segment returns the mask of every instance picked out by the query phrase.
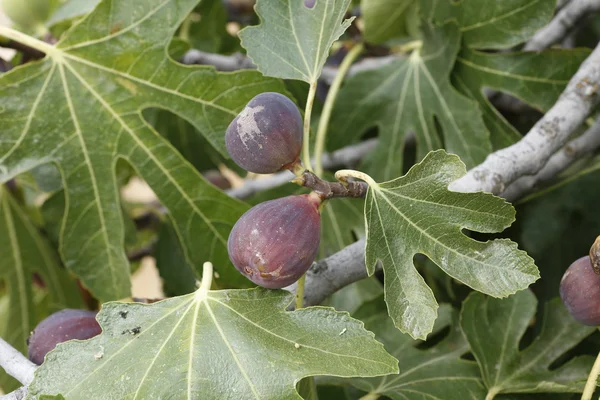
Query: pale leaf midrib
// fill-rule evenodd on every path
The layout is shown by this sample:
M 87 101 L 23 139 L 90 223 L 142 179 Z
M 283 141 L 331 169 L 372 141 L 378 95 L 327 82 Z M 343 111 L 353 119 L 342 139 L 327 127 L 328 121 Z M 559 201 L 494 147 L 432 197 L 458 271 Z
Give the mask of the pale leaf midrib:
M 171 310 L 148 326 L 137 335 L 133 337 L 126 343 L 117 350 L 100 365 L 87 375 L 73 387 L 64 394 L 65 398 L 69 398 L 67 396 L 80 386 L 90 378 L 94 376 L 98 371 L 109 365 L 111 360 L 117 356 L 131 344 L 136 343 L 141 335 L 146 335 L 151 329 L 154 326 L 172 314 L 176 312 L 187 305 L 189 305 L 188 302 L 184 302 Z M 194 300 L 190 299 L 189 301 L 190 303 Z M 194 295 L 186 295 L 190 297 Z
M 115 267 L 119 265 L 113 258 L 110 241 L 108 235 L 106 222 L 104 218 L 102 202 L 101 203 L 95 172 L 88 152 L 83 133 L 81 130 L 79 123 L 68 87 L 67 81 L 63 65 L 59 65 L 59 71 L 62 81 L 64 94 L 80 145 L 89 174 L 97 210 L 103 238 L 105 245 L 105 250 L 108 257 L 109 270 L 113 288 L 119 287 L 116 282 Z M 60 237 L 63 238 L 65 233 L 67 218 L 64 217 L 60 232 Z M 65 198 L 68 199 L 68 191 L 65 191 Z M 68 205 L 64 208 L 68 210 Z
M 208 301 L 203 301 L 204 304 L 213 322 L 223 341 L 227 347 L 231 354 L 242 375 L 247 382 L 255 398 L 259 400 L 261 398 L 256 388 L 236 354 L 231 345 L 227 339 L 217 319 L 213 313 Z
M 482 27 L 483 26 L 489 25 L 501 20 L 505 19 L 513 15 L 517 14 L 526 9 L 531 7 L 539 2 L 539 0 L 533 0 L 528 4 L 511 10 L 503 14 L 496 16 L 485 21 L 481 21 L 477 23 L 473 24 L 469 26 L 465 26 L 461 27 L 461 32 L 463 32 Z
M 224 246 L 226 241 L 214 226 L 210 220 L 205 216 L 170 173 L 159 161 L 151 151 L 145 146 L 143 142 L 135 133 L 110 106 L 85 80 L 82 76 L 78 74 L 72 66 L 65 64 L 77 78 L 86 88 L 121 125 L 124 129 L 136 143 L 152 160 L 155 164 L 163 173 L 175 187 L 181 195 L 187 202 L 196 214 L 200 216 L 204 222 L 219 239 Z
M 106 41 L 119 36 L 133 29 L 152 17 L 163 7 L 172 0 L 165 0 L 143 17 L 139 19 L 132 24 L 114 33 L 108 35 L 101 38 L 78 43 L 74 45 L 62 48 L 60 47 L 61 43 L 59 42 L 56 47 L 64 51 L 85 47 Z M 112 24 L 109 22 L 108 27 L 112 28 Z M 112 17 L 112 13 L 108 14 Z
M 18 289 L 18 293 L 17 295 L 21 304 L 20 306 L 21 318 L 21 328 L 23 336 L 29 334 L 29 315 L 30 313 L 28 300 L 26 295 L 27 293 L 25 281 L 25 271 L 17 235 L 16 231 L 10 210 L 10 204 L 8 198 L 9 194 L 6 193 L 6 189 L 0 188 L 0 198 L 6 222 L 6 227 L 9 241 L 13 256 L 14 264 L 13 268 L 17 279 Z
M 471 258 L 464 254 L 460 253 L 455 250 L 444 245 L 425 231 L 424 231 L 409 218 L 396 207 L 385 195 L 380 196 L 395 210 L 397 214 L 398 214 L 412 226 L 432 241 L 448 251 L 453 253 L 457 255 L 461 258 L 464 258 L 480 265 L 492 267 L 497 270 L 502 268 L 494 264 L 489 264 L 479 260 Z M 529 275 L 517 270 L 511 270 L 528 276 Z M 385 225 L 381 219 L 379 224 Z
M 134 394 L 133 400 L 137 399 L 140 391 L 144 383 L 155 363 L 165 347 L 167 345 L 179 326 L 183 321 L 194 304 L 199 302 L 190 302 L 188 309 L 183 312 L 181 316 L 175 325 L 174 325 L 169 334 L 163 342 L 150 363 L 147 368 L 145 373 L 140 381 L 137 389 Z
M 217 299 L 213 297 L 208 296 L 207 298 L 227 308 L 252 325 L 269 334 L 279 339 L 287 342 L 294 345 L 296 342 L 275 333 L 256 323 L 248 318 L 244 315 L 228 305 Z M 341 354 L 332 352 L 316 347 L 312 346 L 302 343 L 298 343 L 303 348 L 307 348 L 327 354 L 339 357 L 354 358 L 363 361 L 367 361 L 376 363 L 388 366 L 388 364 L 376 360 L 372 360 L 356 356 Z
M 534 76 L 530 76 L 512 73 L 513 72 L 507 72 L 477 64 L 472 61 L 459 56 L 457 56 L 457 61 L 470 67 L 474 69 L 494 75 L 525 81 L 540 83 L 561 85 L 565 85 L 570 81 L 566 80 L 561 80 L 545 78 L 539 78 Z

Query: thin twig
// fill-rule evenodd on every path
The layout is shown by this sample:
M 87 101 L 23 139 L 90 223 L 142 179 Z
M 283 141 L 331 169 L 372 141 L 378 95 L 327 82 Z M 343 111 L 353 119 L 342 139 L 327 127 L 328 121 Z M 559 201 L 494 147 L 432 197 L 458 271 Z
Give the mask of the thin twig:
M 322 156 L 322 160 L 323 168 L 327 169 L 342 166 L 352 166 L 364 157 L 368 153 L 376 147 L 377 143 L 377 139 L 371 139 L 354 145 L 351 145 L 331 153 L 327 153 Z M 295 177 L 292 173 L 286 170 L 273 175 L 270 178 L 250 180 L 245 181 L 244 185 L 237 188 L 227 190 L 226 193 L 233 197 L 243 199 L 251 196 L 262 191 L 278 187 L 291 181 Z
M 600 12 L 600 0 L 572 0 L 559 11 L 549 24 L 537 32 L 524 46 L 524 50 L 529 51 L 540 51 L 549 47 L 561 41 L 578 23 L 581 19 L 595 12 Z
M 5 371 L 9 375 L 16 379 L 24 385 L 28 385 L 33 379 L 34 372 L 36 368 L 36 365 L 30 361 L 17 350 L 0 337 L 0 365 Z
M 579 137 L 571 141 L 551 157 L 543 168 L 537 174 L 530 176 L 524 176 L 518 179 L 507 188 L 500 196 L 509 201 L 513 201 L 534 190 L 540 185 L 552 179 L 571 165 L 576 161 L 596 151 L 600 146 L 600 119 L 598 119 L 595 124 Z
M 544 167 L 551 156 L 559 150 L 566 142 L 574 131 L 580 126 L 600 100 L 600 45 L 598 45 L 577 71 L 555 104 L 534 126 L 525 137 L 516 144 L 490 154 L 483 163 L 471 169 L 467 174 L 450 185 L 451 190 L 459 192 L 473 192 L 480 191 L 498 194 L 504 192 L 509 185 L 522 176 L 536 174 Z

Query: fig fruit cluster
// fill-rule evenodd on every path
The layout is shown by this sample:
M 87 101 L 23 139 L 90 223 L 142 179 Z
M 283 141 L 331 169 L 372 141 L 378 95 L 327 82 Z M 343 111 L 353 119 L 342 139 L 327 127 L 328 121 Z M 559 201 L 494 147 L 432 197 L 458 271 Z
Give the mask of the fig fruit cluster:
M 321 198 L 313 192 L 307 195 L 296 195 L 264 202 L 250 209 L 235 223 L 228 240 L 228 249 L 229 257 L 236 269 L 256 284 L 268 288 L 282 288 L 296 281 L 308 270 L 316 256 L 320 241 L 320 210 Z M 272 173 L 285 169 L 293 169 L 298 166 L 303 137 L 303 125 L 300 113 L 295 104 L 288 98 L 278 93 L 267 92 L 255 96 L 231 123 L 226 132 L 226 145 L 231 158 L 241 167 L 254 173 Z
M 101 333 L 101 328 L 95 317 L 97 313 L 92 311 L 73 309 L 65 309 L 52 314 L 43 320 L 37 325 L 28 340 L 28 356 L 31 361 L 38 365 L 42 364 L 47 353 L 54 349 L 58 343 L 74 339 L 84 340 L 89 339 Z

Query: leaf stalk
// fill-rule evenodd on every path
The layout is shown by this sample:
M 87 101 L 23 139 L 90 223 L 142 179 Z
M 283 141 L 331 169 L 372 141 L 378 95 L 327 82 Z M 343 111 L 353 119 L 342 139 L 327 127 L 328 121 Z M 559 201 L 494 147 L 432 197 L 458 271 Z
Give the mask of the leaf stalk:
M 360 43 L 352 48 L 344 58 L 340 66 L 333 82 L 330 87 L 321 116 L 317 132 L 315 146 L 315 172 L 317 176 L 322 176 L 323 172 L 322 159 L 322 155 L 324 150 L 328 124 L 330 119 L 335 101 L 342 83 L 350 67 L 360 54 L 364 48 L 364 44 Z
M 593 365 L 584 388 L 583 394 L 582 395 L 581 400 L 591 400 L 597 385 L 598 378 L 600 374 L 600 353 L 599 353 Z
M 310 153 L 310 125 L 312 110 L 316 93 L 317 82 L 316 80 L 312 82 L 311 81 L 305 110 L 304 124 L 303 139 L 302 160 L 305 166 L 308 170 L 312 170 L 312 167 Z

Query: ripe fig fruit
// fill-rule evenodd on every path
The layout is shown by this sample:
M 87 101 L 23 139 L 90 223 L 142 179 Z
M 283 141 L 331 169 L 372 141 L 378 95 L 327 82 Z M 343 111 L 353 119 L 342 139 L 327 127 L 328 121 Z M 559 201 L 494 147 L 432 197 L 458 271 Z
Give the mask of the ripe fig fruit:
M 225 139 L 228 152 L 236 164 L 248 171 L 262 174 L 273 173 L 285 168 L 291 168 L 298 160 L 302 145 L 303 133 L 303 120 L 295 104 L 285 96 L 278 93 L 267 92 L 255 96 L 228 126 Z
M 230 259 L 236 268 L 249 279 L 258 285 L 268 288 L 282 288 L 296 281 L 309 269 L 318 251 L 320 239 L 320 216 L 319 207 L 321 200 L 315 194 L 290 196 L 261 203 L 248 211 L 237 221 L 230 234 L 228 241 L 228 250 Z
M 40 322 L 33 331 L 28 341 L 28 356 L 31 361 L 38 365 L 42 364 L 47 353 L 54 349 L 57 344 L 70 340 L 75 339 L 83 340 L 91 338 L 101 333 L 101 328 L 95 318 L 96 312 L 74 309 L 65 309 L 52 314 Z
M 564 274 L 560 283 L 560 295 L 563 302 L 570 314 L 578 321 L 586 325 L 596 326 L 600 325 L 600 276 L 595 273 L 592 267 L 589 256 L 585 256 L 572 263 Z

